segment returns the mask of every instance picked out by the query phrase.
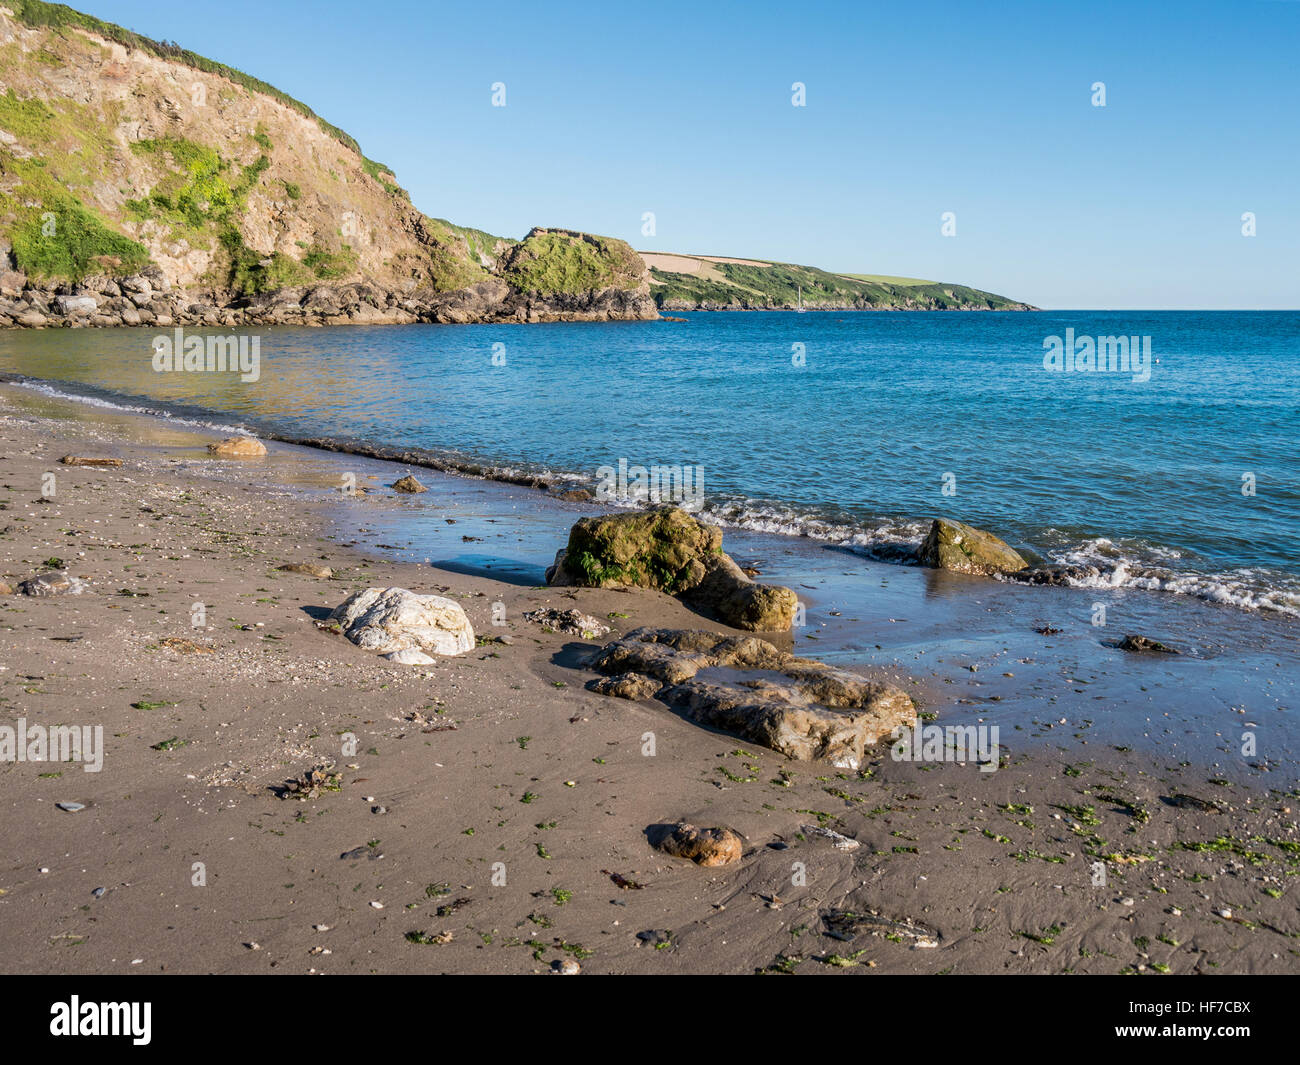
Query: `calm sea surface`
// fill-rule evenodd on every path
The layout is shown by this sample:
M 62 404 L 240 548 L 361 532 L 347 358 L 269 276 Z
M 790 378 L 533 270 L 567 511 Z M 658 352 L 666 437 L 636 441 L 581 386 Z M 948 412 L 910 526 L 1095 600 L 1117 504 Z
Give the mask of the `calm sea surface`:
M 601 465 L 688 465 L 701 467 L 706 511 L 724 524 L 815 537 L 886 558 L 921 539 L 928 519 L 940 513 L 983 526 L 1038 557 L 1097 566 L 1085 586 L 1146 588 L 1300 616 L 1300 312 L 1077 312 L 1020 313 L 727 313 L 691 315 L 689 322 L 259 330 L 260 378 L 245 384 L 236 373 L 159 373 L 152 366 L 154 338 L 171 330 L 6 331 L 0 335 L 0 370 L 20 373 L 67 392 L 226 424 L 425 448 L 441 457 L 564 474 L 594 486 Z M 1044 368 L 1044 340 L 1072 328 L 1076 337 L 1150 336 L 1150 380 L 1119 372 L 1053 372 Z

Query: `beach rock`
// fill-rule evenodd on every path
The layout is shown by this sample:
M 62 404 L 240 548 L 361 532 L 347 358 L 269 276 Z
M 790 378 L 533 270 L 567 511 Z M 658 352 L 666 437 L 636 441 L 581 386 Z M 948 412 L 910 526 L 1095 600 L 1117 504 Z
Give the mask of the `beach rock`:
M 330 567 L 314 563 L 288 563 L 276 568 L 281 571 L 311 576 L 322 579 L 331 579 L 334 574 Z
M 558 553 L 546 581 L 555 586 L 638 587 L 664 591 L 734 627 L 752 631 L 789 631 L 798 604 L 793 589 L 753 583 L 722 550 L 722 529 L 699 521 L 681 508 L 665 506 L 643 511 L 582 518 L 572 527 L 567 548 Z
M 1003 541 L 987 532 L 959 522 L 939 518 L 934 521 L 927 537 L 916 555 L 922 565 L 970 574 L 984 575 L 1021 571 L 1029 565 L 1022 556 Z
M 860 841 L 829 829 L 816 825 L 803 825 L 800 830 L 806 835 L 816 836 L 827 839 L 836 850 L 847 852 L 856 851 L 860 846 Z
M 1088 564 L 1073 565 L 1048 563 L 1034 566 L 1011 574 L 1014 580 L 1027 584 L 1047 586 L 1065 586 L 1100 576 L 1100 569 L 1096 566 Z
M 84 582 L 62 570 L 56 570 L 37 575 L 20 583 L 17 590 L 20 594 L 38 597 L 44 597 L 68 594 L 80 594 L 85 588 Z
M 1138 634 L 1127 634 L 1115 646 L 1122 650 L 1139 653 L 1159 653 L 1177 655 L 1181 653 L 1176 649 L 1161 642 Z
M 662 684 L 643 674 L 631 672 L 611 677 L 600 677 L 588 684 L 588 690 L 604 695 L 638 701 L 651 698 L 660 690 Z
M 159 644 L 163 647 L 181 654 L 214 654 L 214 648 L 200 644 L 188 638 L 170 636 L 159 639 Z
M 594 499 L 593 495 L 588 489 L 582 488 L 575 488 L 562 491 L 558 493 L 558 498 L 566 501 L 575 502 L 586 502 Z
M 0 596 L 10 596 L 16 594 L 14 588 L 6 582 L 0 581 Z
M 119 468 L 123 466 L 123 460 L 114 458 L 88 457 L 82 457 L 67 455 L 60 459 L 61 463 L 68 466 L 91 467 Z
M 238 436 L 225 439 L 218 443 L 208 444 L 208 451 L 220 457 L 257 457 L 266 455 L 266 447 L 258 440 L 252 437 Z
M 557 632 L 578 636 L 587 639 L 606 635 L 611 631 L 609 626 L 589 615 L 584 614 L 575 609 L 565 609 L 545 608 L 528 612 L 523 615 L 525 620 L 538 624 Z
M 428 491 L 427 487 L 420 482 L 412 475 L 407 475 L 394 482 L 392 486 L 396 491 L 411 494 L 423 493 Z
M 588 665 L 606 676 L 609 683 L 593 685 L 592 691 L 629 698 L 644 698 L 653 684 L 656 698 L 694 722 L 730 733 L 802 761 L 825 760 L 839 768 L 858 769 L 868 748 L 900 727 L 912 727 L 917 719 L 913 702 L 901 689 L 787 653 L 753 636 L 730 636 L 704 631 L 641 628 L 606 645 L 593 655 Z
M 743 839 L 731 829 L 719 827 L 699 828 L 684 821 L 670 826 L 660 826 L 658 832 L 652 831 L 652 845 L 657 849 L 671 856 L 693 861 L 700 866 L 713 867 L 739 861 L 743 853 Z
M 440 596 L 417 594 L 401 588 L 370 588 L 353 594 L 331 613 L 329 620 L 340 624 L 343 635 L 358 646 L 403 664 L 428 664 L 434 662 L 437 655 L 452 656 L 463 653 L 475 647 L 475 635 L 468 619 L 458 603 Z
M 97 309 L 97 303 L 93 296 L 80 296 L 60 295 L 55 297 L 54 303 L 61 314 L 69 317 L 94 314 Z

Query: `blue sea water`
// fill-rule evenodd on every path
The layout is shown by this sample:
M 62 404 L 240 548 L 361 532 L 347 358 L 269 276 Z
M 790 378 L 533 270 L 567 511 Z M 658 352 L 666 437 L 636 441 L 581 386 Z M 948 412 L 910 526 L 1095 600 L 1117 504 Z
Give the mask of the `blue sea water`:
M 686 322 L 243 330 L 259 337 L 260 378 L 244 383 L 237 373 L 156 372 L 152 363 L 155 329 L 9 331 L 0 336 L 0 368 L 126 405 L 152 406 L 294 435 L 358 439 L 426 449 L 441 457 L 555 474 L 595 487 L 601 466 L 700 466 L 707 514 L 724 524 L 812 537 L 889 558 L 919 542 L 931 517 L 945 515 L 987 528 L 1037 558 L 1093 565 L 1077 582 L 1089 586 L 1146 588 L 1300 616 L 1300 312 L 1057 312 L 1012 313 L 692 313 Z M 1070 329 L 1081 337 L 1150 337 L 1151 372 L 1058 372 L 1044 367 L 1045 341 Z

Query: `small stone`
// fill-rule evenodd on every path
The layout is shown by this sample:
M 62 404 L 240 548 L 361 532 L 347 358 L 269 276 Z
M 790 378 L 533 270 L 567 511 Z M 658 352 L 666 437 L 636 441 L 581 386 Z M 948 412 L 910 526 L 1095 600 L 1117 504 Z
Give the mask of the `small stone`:
M 314 563 L 288 563 L 276 568 L 281 571 L 311 576 L 322 579 L 329 579 L 333 577 L 333 571 L 330 567 Z
M 1233 919 L 1233 912 L 1230 908 L 1226 908 L 1221 908 L 1215 911 L 1218 916 L 1227 919 Z
M 85 804 L 74 802 L 60 802 L 55 804 L 57 808 L 66 812 L 73 813 L 78 812 L 86 808 Z
M 394 482 L 392 486 L 396 491 L 411 494 L 423 493 L 428 491 L 427 487 L 420 482 L 412 475 L 407 475 Z
M 208 452 L 221 457 L 232 457 L 236 458 L 253 457 L 258 457 L 266 455 L 266 448 L 259 440 L 248 436 L 239 436 L 226 439 L 217 443 L 208 444 Z
M 599 620 L 574 609 L 565 609 L 545 608 L 528 612 L 523 615 L 525 620 L 538 624 L 557 632 L 588 638 L 603 636 L 610 632 L 610 627 Z
M 653 845 L 663 852 L 672 856 L 693 861 L 700 866 L 711 867 L 739 861 L 743 852 L 743 842 L 739 834 L 730 829 L 721 827 L 701 828 L 682 822 L 669 827 L 667 832 Z
M 119 468 L 124 465 L 123 460 L 114 458 L 88 457 L 82 457 L 67 455 L 60 459 L 61 463 L 68 466 L 91 467 Z
M 28 579 L 20 583 L 17 590 L 22 594 L 35 597 L 45 597 L 69 594 L 81 594 L 85 587 L 85 582 L 63 570 L 53 570 Z
M 1131 897 L 1124 897 L 1119 900 L 1120 904 L 1127 907 L 1131 907 L 1135 905 L 1135 900 Z
M 551 966 L 551 973 L 561 975 L 576 975 L 580 973 L 581 968 L 578 962 L 572 958 L 565 958 L 553 962 Z
M 102 898 L 107 893 L 107 889 L 104 887 L 96 887 L 91 893 L 94 898 Z
M 384 903 L 377 901 L 371 901 L 370 906 L 375 909 L 379 910 L 384 908 Z

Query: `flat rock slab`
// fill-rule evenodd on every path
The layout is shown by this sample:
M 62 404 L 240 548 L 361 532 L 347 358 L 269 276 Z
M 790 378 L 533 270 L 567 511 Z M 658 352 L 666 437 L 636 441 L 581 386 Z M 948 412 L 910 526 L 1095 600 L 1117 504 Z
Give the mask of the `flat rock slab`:
M 358 646 L 402 664 L 432 664 L 436 656 L 455 656 L 475 647 L 475 637 L 472 627 L 461 606 L 452 600 L 437 595 L 421 595 L 402 588 L 370 588 L 353 594 L 331 613 L 329 621 L 337 624 L 345 637 Z
M 653 696 L 694 722 L 724 731 L 803 761 L 824 760 L 839 768 L 858 769 L 868 748 L 900 728 L 912 728 L 917 718 L 911 698 L 898 688 L 790 654 L 757 637 L 729 636 L 705 631 L 640 628 L 600 649 L 588 664 L 604 676 L 590 687 L 602 694 L 634 699 Z

